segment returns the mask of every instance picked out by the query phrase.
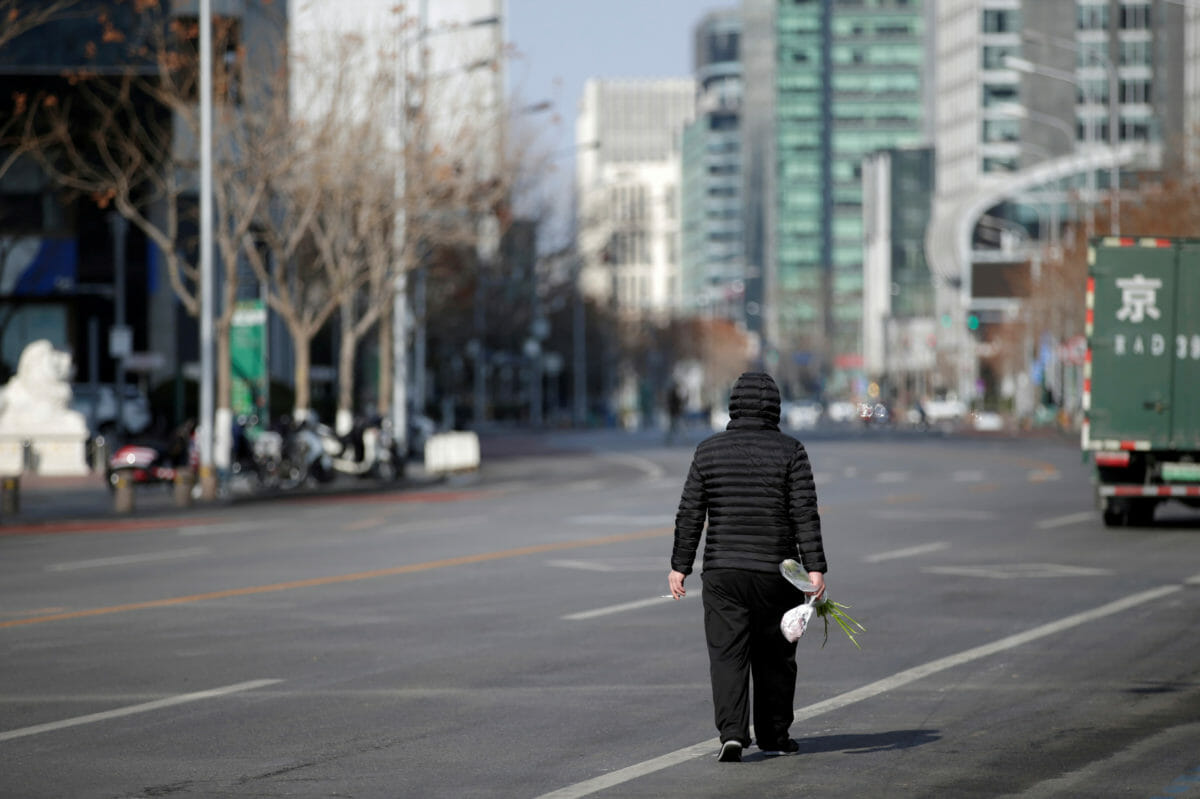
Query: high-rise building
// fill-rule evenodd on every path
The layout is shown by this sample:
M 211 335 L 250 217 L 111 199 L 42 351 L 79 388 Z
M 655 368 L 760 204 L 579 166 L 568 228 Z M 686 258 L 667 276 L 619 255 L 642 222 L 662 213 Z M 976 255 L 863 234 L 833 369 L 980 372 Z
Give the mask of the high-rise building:
M 939 348 L 957 353 L 959 392 L 971 398 L 976 384 L 971 342 L 965 320 L 1012 318 L 1022 300 L 984 287 L 1025 284 L 1034 248 L 1054 242 L 1063 223 L 1080 220 L 1086 232 L 1094 231 L 1097 202 L 1117 221 L 1109 230 L 1119 231 L 1120 192 L 1109 191 L 1113 185 L 1129 188 L 1137 175 L 1194 157 L 1200 81 L 1200 10 L 1178 0 L 1077 0 L 1061 3 L 1038 0 L 942 0 L 937 5 L 935 53 L 937 58 L 936 195 L 926 245 L 939 294 L 939 314 L 950 323 L 939 331 Z
M 697 87 L 696 118 L 683 132 L 681 200 L 682 233 L 681 246 L 681 275 L 684 311 L 742 322 L 757 331 L 760 315 L 754 302 L 747 309 L 743 199 L 741 107 L 742 85 L 741 46 L 741 15 L 736 8 L 706 14 L 697 27 L 695 37 L 695 64 Z
M 763 206 L 747 203 L 748 267 L 763 269 L 763 303 L 766 364 L 796 391 L 820 390 L 832 394 L 852 393 L 862 373 L 863 256 L 862 159 L 880 148 L 916 146 L 927 138 L 926 9 L 919 0 L 880 0 L 871 4 L 811 0 L 787 4 L 766 0 L 743 0 L 745 39 L 759 42 L 744 59 L 747 197 L 762 193 Z
M 680 152 L 683 128 L 694 118 L 695 82 L 687 78 L 589 80 L 585 87 L 576 129 L 580 256 L 583 264 L 581 280 L 583 292 L 609 303 L 620 315 L 644 317 L 674 311 L 681 304 L 680 263 Z

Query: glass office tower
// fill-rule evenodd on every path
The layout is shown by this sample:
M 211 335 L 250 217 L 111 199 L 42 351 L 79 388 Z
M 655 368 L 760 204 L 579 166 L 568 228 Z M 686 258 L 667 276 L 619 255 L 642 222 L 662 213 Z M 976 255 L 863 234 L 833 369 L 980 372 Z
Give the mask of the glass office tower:
M 776 341 L 770 342 L 777 362 L 766 364 L 791 377 L 801 390 L 820 390 L 830 394 L 852 393 L 862 366 L 860 342 L 863 300 L 862 160 L 874 150 L 920 145 L 925 139 L 924 84 L 926 17 L 921 0 L 795 0 L 774 3 L 776 50 L 774 69 L 775 120 L 773 140 L 775 174 L 773 235 L 774 253 L 773 307 Z

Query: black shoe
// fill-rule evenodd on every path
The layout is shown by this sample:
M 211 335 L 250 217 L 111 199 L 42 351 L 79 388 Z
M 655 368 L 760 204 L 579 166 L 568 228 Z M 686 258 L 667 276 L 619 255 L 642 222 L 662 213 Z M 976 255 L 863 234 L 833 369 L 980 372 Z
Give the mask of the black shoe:
M 789 738 L 778 744 L 768 744 L 760 742 L 759 747 L 764 756 L 778 756 L 796 754 L 799 750 L 799 744 L 794 740 Z
M 741 757 L 742 745 L 740 741 L 731 739 L 722 743 L 720 751 L 717 757 L 719 762 L 741 762 Z

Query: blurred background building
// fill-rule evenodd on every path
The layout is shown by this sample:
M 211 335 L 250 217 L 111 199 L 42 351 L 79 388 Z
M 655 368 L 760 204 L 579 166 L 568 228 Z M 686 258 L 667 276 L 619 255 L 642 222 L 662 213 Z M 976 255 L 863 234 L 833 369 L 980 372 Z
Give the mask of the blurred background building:
M 1121 233 L 1121 207 L 1142 185 L 1194 167 L 1200 119 L 1200 6 L 1191 0 L 877 0 L 873 2 L 743 0 L 705 13 L 693 30 L 663 31 L 691 42 L 693 75 L 595 78 L 585 85 L 575 117 L 574 234 L 567 248 L 539 253 L 540 208 L 481 198 L 487 180 L 460 209 L 472 233 L 462 241 L 424 248 L 405 285 L 395 288 L 397 370 L 408 409 L 439 417 L 443 425 L 572 417 L 578 423 L 616 420 L 629 407 L 646 423 L 667 381 L 684 379 L 707 402 L 734 361 L 770 369 L 791 398 L 916 400 L 948 396 L 1025 415 L 1047 398 L 1067 408 L 1078 401 L 1079 364 L 1061 360 L 1078 331 L 1046 327 L 1017 345 L 996 338 L 1028 323 L 1042 266 L 1092 232 Z M 0 357 L 10 370 L 25 343 L 43 337 L 74 353 L 80 382 L 136 382 L 166 418 L 187 413 L 200 350 L 196 322 L 170 287 L 162 248 L 114 210 L 105 193 L 56 185 L 33 158 L 22 158 L 0 173 Z M 293 116 L 312 100 L 302 67 L 320 35 L 359 36 L 361 58 L 394 58 L 394 102 L 361 104 L 363 114 L 385 117 L 418 160 L 441 151 L 464 120 L 481 132 L 456 172 L 514 171 L 518 116 L 537 129 L 539 104 L 516 103 L 509 91 L 504 0 L 426 0 L 401 7 L 378 0 L 348 6 L 328 0 L 212 0 L 225 31 L 218 57 L 234 80 L 218 101 L 237 109 L 237 84 L 271 72 L 269 54 L 291 51 Z M 0 90 L 6 99 L 52 91 L 73 98 L 72 70 L 153 72 L 155 65 L 128 57 L 148 31 L 130 2 L 81 0 L 74 12 L 0 41 Z M 332 323 L 311 340 L 313 405 L 323 417 L 333 412 L 339 333 Z M 296 355 L 276 313 L 263 310 L 263 356 L 266 381 L 286 387 Z M 366 339 L 354 367 L 359 405 L 372 405 L 385 342 Z M 195 144 L 183 127 L 164 117 L 170 146 L 156 155 L 194 170 Z M 238 302 L 262 304 L 264 296 L 248 269 L 239 271 Z M 191 213 L 178 239 L 186 262 L 198 260 Z M 194 25 L 198 3 L 179 2 L 166 18 Z M 146 193 L 138 207 L 162 218 L 165 206 Z M 511 178 L 513 194 L 536 175 Z M 140 112 L 150 121 L 162 112 L 145 103 Z M 182 193 L 194 209 L 195 187 Z

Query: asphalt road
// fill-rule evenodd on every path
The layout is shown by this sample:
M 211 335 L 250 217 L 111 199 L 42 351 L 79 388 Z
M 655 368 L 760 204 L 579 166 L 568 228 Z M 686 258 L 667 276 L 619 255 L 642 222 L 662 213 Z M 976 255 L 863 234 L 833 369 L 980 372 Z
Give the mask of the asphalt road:
M 817 479 L 830 570 L 828 591 L 867 627 L 858 651 L 834 628 L 823 647 L 819 627 L 800 640 L 795 757 L 764 759 L 752 747 L 742 764 L 717 764 L 697 574 L 689 578 L 687 599 L 664 600 L 674 510 L 691 450 L 650 436 L 560 434 L 541 438 L 520 457 L 487 458 L 479 478 L 415 491 L 250 503 L 153 521 L 51 532 L 0 532 L 0 797 L 806 797 L 1200 797 L 1200 512 L 1164 507 L 1153 529 L 1105 529 L 1094 511 L 1088 474 L 1071 441 L 816 434 L 807 437 Z

